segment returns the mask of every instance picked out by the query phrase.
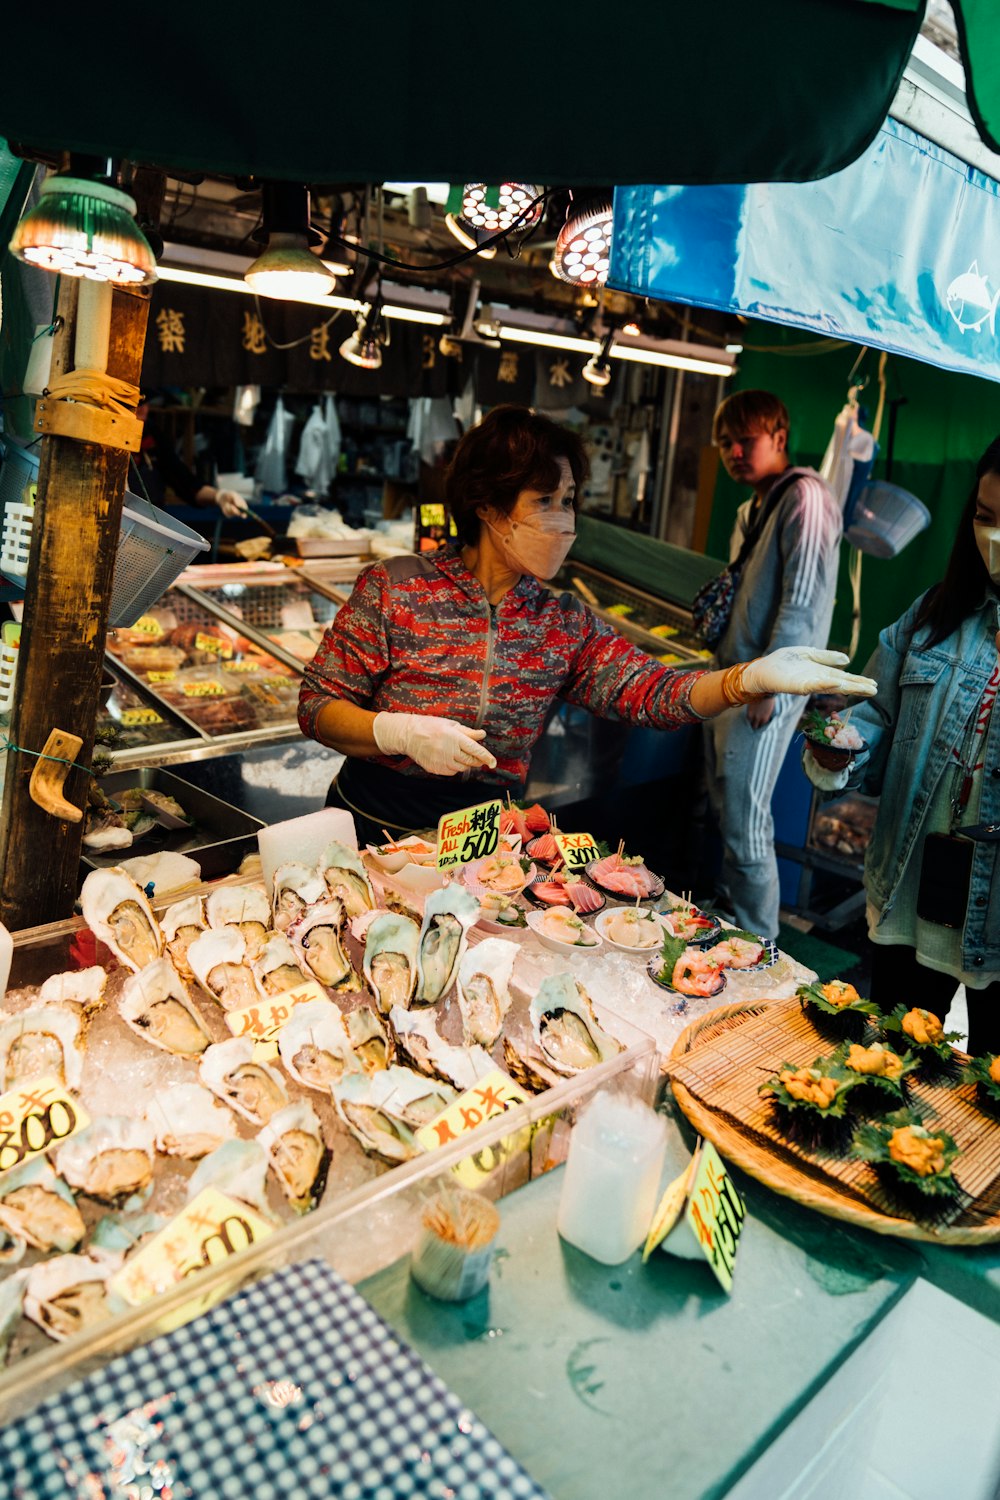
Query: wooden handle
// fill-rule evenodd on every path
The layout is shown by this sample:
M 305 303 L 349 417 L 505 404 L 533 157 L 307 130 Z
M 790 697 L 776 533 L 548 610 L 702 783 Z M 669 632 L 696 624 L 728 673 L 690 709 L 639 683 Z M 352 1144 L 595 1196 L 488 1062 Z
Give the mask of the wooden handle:
M 80 752 L 83 742 L 81 737 L 53 728 L 46 739 L 41 758 L 37 760 L 29 781 L 29 792 L 32 800 L 46 812 L 55 817 L 68 822 L 77 823 L 82 819 L 82 811 L 63 797 L 62 790 L 72 762 Z

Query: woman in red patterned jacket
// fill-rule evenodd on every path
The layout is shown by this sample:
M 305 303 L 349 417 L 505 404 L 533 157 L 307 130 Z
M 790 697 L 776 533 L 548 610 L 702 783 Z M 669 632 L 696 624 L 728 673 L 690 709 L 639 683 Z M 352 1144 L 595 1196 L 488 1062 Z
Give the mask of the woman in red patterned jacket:
M 588 469 L 578 436 L 523 407 L 500 406 L 461 439 L 446 478 L 446 497 L 458 531 L 457 550 L 378 562 L 360 574 L 350 600 L 329 628 L 304 678 L 298 703 L 301 731 L 347 756 L 327 801 L 352 811 L 362 842 L 433 825 L 442 814 L 491 797 L 522 794 L 532 747 L 556 696 L 605 716 L 647 727 L 674 729 L 769 693 L 830 691 L 871 694 L 875 684 L 837 669 L 849 659 L 837 653 L 794 647 L 720 671 L 666 667 L 622 638 L 580 601 L 542 586 L 560 569 L 574 539 L 577 496 Z

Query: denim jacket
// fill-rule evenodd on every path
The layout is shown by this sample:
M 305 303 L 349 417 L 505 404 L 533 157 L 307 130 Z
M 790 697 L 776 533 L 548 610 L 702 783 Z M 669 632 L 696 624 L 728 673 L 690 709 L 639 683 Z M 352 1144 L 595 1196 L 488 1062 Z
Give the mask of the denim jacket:
M 925 812 L 941 777 L 954 771 L 953 749 L 962 746 L 970 719 L 977 709 L 997 660 L 995 637 L 1000 621 L 1000 602 L 991 590 L 951 636 L 932 647 L 921 646 L 930 632 L 915 627 L 922 598 L 880 635 L 879 645 L 864 672 L 879 681 L 878 695 L 855 706 L 850 720 L 866 741 L 867 749 L 857 756 L 848 784 L 881 799 L 865 862 L 865 892 L 883 920 L 891 909 L 910 853 L 919 858 Z M 1000 970 L 1000 842 L 976 841 L 969 900 L 962 940 L 963 969 Z M 986 742 L 979 823 L 1000 823 L 1000 708 L 993 712 Z

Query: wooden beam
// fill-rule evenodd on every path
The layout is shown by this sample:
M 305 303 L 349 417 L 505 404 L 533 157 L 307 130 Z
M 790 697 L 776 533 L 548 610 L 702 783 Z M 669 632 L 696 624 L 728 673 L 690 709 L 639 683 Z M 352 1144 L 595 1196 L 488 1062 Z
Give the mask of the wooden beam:
M 55 727 L 81 739 L 78 763 L 89 765 L 93 749 L 114 569 L 129 459 L 125 451 L 50 434 L 41 439 L 39 475 L 15 696 L 9 732 L 11 743 L 39 752 Z M 11 751 L 8 758 L 0 825 L 0 920 L 12 930 L 69 917 L 78 891 L 83 824 L 58 820 L 33 802 L 28 788 L 36 757 Z M 108 361 L 108 374 L 138 385 L 149 306 L 149 291 L 114 289 Z M 65 323 L 54 341 L 52 376 L 72 368 L 79 282 L 63 278 L 57 308 Z M 73 768 L 63 788 L 67 800 L 83 808 L 90 776 Z

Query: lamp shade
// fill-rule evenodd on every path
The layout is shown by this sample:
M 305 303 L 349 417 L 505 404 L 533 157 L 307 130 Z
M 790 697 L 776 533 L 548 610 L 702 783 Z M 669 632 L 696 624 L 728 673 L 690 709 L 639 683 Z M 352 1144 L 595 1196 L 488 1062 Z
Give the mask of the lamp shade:
M 538 222 L 544 205 L 534 201 L 540 197 L 542 189 L 532 183 L 502 183 L 498 190 L 498 206 L 492 206 L 487 202 L 489 189 L 486 183 L 466 183 L 463 189 L 461 214 L 457 216 L 464 226 L 491 235 L 508 231 L 516 226 L 515 232 L 521 234 Z
M 594 354 L 584 366 L 582 372 L 583 378 L 596 387 L 603 387 L 609 384 L 611 377 L 611 371 L 610 362 L 605 354 Z
M 577 286 L 596 286 L 606 284 L 609 267 L 613 212 L 610 201 L 601 201 L 571 212 L 557 237 L 550 269 L 556 278 Z
M 245 270 L 244 281 L 260 295 L 281 300 L 298 300 L 304 295 L 326 296 L 337 286 L 335 276 L 321 260 L 307 248 L 306 235 L 279 231 L 270 233 L 267 249 Z
M 39 201 L 21 217 L 8 247 L 18 259 L 54 273 L 116 283 L 134 285 L 156 281 L 155 258 L 152 249 L 135 222 L 136 203 L 129 195 L 108 185 L 74 177 L 55 175 L 41 183 Z

